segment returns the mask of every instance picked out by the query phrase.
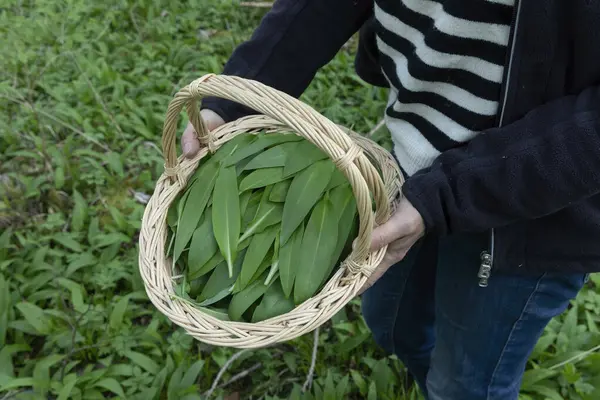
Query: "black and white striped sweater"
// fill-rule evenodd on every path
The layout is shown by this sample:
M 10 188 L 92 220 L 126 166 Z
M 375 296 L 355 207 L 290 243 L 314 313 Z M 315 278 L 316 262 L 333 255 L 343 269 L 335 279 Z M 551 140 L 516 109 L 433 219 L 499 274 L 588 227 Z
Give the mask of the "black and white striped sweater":
M 390 87 L 390 95 L 385 117 L 394 142 L 394 152 L 403 170 L 409 175 L 429 166 L 441 152 L 470 140 L 478 132 L 493 126 L 498 107 L 514 0 L 375 0 L 376 33 L 381 66 Z

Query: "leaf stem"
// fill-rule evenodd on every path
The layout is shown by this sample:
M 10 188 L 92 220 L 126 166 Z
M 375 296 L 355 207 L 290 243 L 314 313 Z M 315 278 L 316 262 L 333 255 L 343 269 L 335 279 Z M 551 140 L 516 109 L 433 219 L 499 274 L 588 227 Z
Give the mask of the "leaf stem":
M 558 369 L 559 368 L 574 361 L 578 362 L 584 359 L 589 355 L 599 350 L 600 350 L 600 345 L 598 345 L 586 351 L 580 353 L 562 362 L 556 364 L 548 368 L 550 370 Z
M 275 276 L 278 271 L 279 262 L 277 259 L 271 266 L 271 268 L 269 273 L 264 283 L 265 285 L 269 285 Z

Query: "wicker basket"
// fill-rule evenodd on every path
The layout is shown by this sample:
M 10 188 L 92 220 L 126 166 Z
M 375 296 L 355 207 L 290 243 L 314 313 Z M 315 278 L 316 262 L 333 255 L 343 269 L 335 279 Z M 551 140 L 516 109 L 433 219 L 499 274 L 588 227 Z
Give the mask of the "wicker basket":
M 139 268 L 149 297 L 154 305 L 172 321 L 198 340 L 212 345 L 240 348 L 256 348 L 290 340 L 313 330 L 327 321 L 357 295 L 369 275 L 382 259 L 386 248 L 373 253 L 369 250 L 372 228 L 388 219 L 400 192 L 402 176 L 392 155 L 372 141 L 335 124 L 300 101 L 286 94 L 254 81 L 233 77 L 210 74 L 198 79 L 177 93 L 168 108 L 163 133 L 163 150 L 166 163 L 164 174 L 160 177 L 143 217 L 139 242 Z M 190 304 L 173 297 L 174 287 L 170 260 L 166 258 L 167 211 L 203 157 L 219 148 L 222 144 L 242 133 L 257 133 L 261 131 L 272 132 L 290 131 L 302 136 L 326 152 L 349 180 L 356 198 L 360 224 L 353 251 L 319 293 L 286 314 L 257 323 L 222 321 L 201 311 Z M 217 96 L 245 105 L 263 115 L 244 117 L 208 133 L 200 117 L 197 101 L 204 96 Z M 177 158 L 177 123 L 184 105 L 203 147 L 193 160 Z

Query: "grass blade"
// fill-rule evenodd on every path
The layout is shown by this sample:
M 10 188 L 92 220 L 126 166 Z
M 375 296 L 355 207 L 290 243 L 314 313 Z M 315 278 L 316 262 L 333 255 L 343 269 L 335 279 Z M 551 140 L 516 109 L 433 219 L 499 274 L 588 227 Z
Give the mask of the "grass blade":
M 318 202 L 331 178 L 334 168 L 334 164 L 329 160 L 323 160 L 315 163 L 294 177 L 287 194 L 283 211 L 282 222 L 281 243 L 285 244 L 296 229 L 308 214 L 315 204 Z
M 283 180 L 283 167 L 275 167 L 271 168 L 264 168 L 256 170 L 251 173 L 243 179 L 240 183 L 240 193 L 250 189 L 254 189 L 263 187 L 274 184 Z
M 300 255 L 300 261 L 297 265 L 294 289 L 294 300 L 297 305 L 313 296 L 326 278 L 327 270 L 337 242 L 338 231 L 337 220 L 337 214 L 333 209 L 331 202 L 326 194 L 317 204 L 312 212 L 305 231 L 302 242 L 302 251 Z
M 302 240 L 304 233 L 304 225 L 302 222 L 297 229 L 296 229 L 288 242 L 281 247 L 279 257 L 279 267 L 280 279 L 283 291 L 286 297 L 290 297 L 295 279 L 296 273 L 296 269 L 294 268 L 300 259 L 302 244 Z
M 294 309 L 294 302 L 290 299 L 286 298 L 282 290 L 280 285 L 273 284 L 268 289 L 264 295 L 260 303 L 254 312 L 252 319 L 252 323 L 263 321 L 270 318 L 284 314 Z
M 215 201 L 212 210 L 213 231 L 220 251 L 227 263 L 229 272 L 229 277 L 233 277 L 233 264 L 236 258 L 238 243 L 241 227 L 240 207 L 237 184 L 237 178 L 234 167 L 221 168 L 215 183 L 214 196 Z
M 210 197 L 217 177 L 218 165 L 213 163 L 203 166 L 197 179 L 189 189 L 189 194 L 180 200 L 178 207 L 182 210 L 179 214 L 179 218 L 175 240 L 173 262 L 175 263 L 179 258 L 191 239 L 193 234 L 196 229 Z

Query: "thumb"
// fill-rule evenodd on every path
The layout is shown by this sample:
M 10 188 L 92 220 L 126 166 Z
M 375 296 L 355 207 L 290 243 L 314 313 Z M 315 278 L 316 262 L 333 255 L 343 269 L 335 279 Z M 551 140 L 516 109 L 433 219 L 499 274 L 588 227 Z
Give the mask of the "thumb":
M 372 233 L 371 248 L 371 252 L 376 251 L 387 245 L 394 240 L 392 229 L 388 221 L 386 223 L 375 228 Z
M 388 221 L 381 225 L 376 227 L 372 232 L 371 251 L 376 251 L 396 240 L 400 236 L 402 228 L 402 224 L 398 220 L 398 214 L 394 214 Z

